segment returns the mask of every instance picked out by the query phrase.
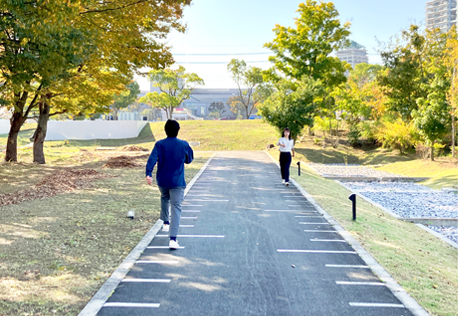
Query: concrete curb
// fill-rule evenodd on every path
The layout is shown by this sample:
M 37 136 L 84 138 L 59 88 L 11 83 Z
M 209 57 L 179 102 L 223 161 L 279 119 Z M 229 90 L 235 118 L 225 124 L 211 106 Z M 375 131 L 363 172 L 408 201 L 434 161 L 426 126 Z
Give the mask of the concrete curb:
M 301 187 L 294 179 L 290 179 L 290 180 L 302 194 L 323 216 L 339 233 L 356 251 L 361 258 L 380 279 L 403 304 L 408 309 L 416 316 L 430 316 L 430 314 L 413 299 L 382 266 L 352 237 L 348 231 L 347 231 L 314 200 L 312 196 Z M 277 165 L 279 166 L 277 162 L 266 152 Z
M 435 231 L 423 225 L 424 224 L 417 223 L 416 226 L 417 226 L 432 234 L 443 241 L 449 244 L 453 247 L 457 249 L 458 249 L 458 243 L 456 243 L 451 240 L 442 234 Z
M 77 316 L 95 316 L 99 312 L 103 305 L 111 295 L 132 267 L 134 264 L 154 238 L 162 227 L 162 220 L 159 219 L 126 258 L 88 303 L 82 311 Z M 184 193 L 185 197 L 189 191 L 197 180 L 205 170 L 213 158 L 217 154 L 213 154 L 189 183 L 186 188 Z

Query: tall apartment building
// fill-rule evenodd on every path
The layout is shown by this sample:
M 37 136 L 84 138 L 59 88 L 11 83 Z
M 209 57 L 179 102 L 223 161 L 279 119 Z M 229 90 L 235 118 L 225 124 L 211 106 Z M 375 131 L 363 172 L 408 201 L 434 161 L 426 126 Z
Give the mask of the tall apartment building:
M 353 41 L 352 41 L 350 45 L 347 47 L 340 50 L 336 52 L 336 56 L 341 60 L 348 62 L 354 68 L 356 64 L 364 63 L 368 63 L 368 57 L 367 52 L 365 47 Z
M 429 29 L 439 29 L 443 32 L 447 32 L 452 26 L 457 24 L 457 0 L 433 0 L 426 3 L 426 27 Z

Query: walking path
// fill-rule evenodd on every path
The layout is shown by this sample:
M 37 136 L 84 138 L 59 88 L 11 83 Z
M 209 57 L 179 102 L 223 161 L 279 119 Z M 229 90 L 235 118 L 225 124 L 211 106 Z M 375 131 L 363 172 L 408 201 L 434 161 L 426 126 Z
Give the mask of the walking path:
M 294 315 L 413 315 L 372 271 L 345 239 L 301 193 L 295 186 L 282 186 L 277 165 L 264 152 L 227 152 L 216 155 L 185 197 L 178 239 L 182 249 L 172 251 L 168 249 L 168 236 L 160 231 L 145 250 L 97 314 L 101 316 L 134 315 Z

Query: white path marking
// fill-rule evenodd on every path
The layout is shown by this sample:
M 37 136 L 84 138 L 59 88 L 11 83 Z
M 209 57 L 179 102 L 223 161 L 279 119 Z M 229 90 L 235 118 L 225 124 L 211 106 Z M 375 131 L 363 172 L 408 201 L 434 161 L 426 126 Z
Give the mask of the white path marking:
M 299 215 L 294 217 L 299 218 L 323 218 L 323 216 L 319 215 L 320 216 L 310 215 Z
M 102 306 L 107 307 L 118 307 L 137 308 L 159 308 L 161 304 L 157 303 L 137 303 L 117 302 L 108 302 L 110 303 L 106 303 Z
M 215 200 L 199 199 L 187 199 L 187 201 L 194 201 L 209 202 L 227 202 L 230 200 Z
M 177 238 L 223 238 L 226 236 L 222 235 L 178 235 Z M 156 237 L 170 237 L 167 235 L 156 235 Z
M 199 213 L 202 211 L 198 210 L 182 210 L 182 213 Z
M 285 198 L 299 198 L 303 199 L 305 197 L 301 196 L 282 196 Z
M 327 233 L 338 233 L 337 231 L 325 230 L 304 230 L 304 232 L 312 232 Z
M 312 223 L 314 222 L 299 222 L 299 224 L 304 225 L 330 225 L 330 223 L 320 222 Z
M 359 282 L 341 281 L 334 281 L 339 285 L 358 285 L 375 286 L 386 286 L 386 284 L 385 283 L 377 282 Z
M 174 260 L 137 260 L 136 263 L 153 264 L 178 264 L 178 261 Z
M 147 249 L 169 249 L 169 246 L 148 246 Z M 182 246 L 179 246 L 178 249 L 183 249 L 186 247 Z
M 355 307 L 373 307 L 392 308 L 404 308 L 406 307 L 402 304 L 398 304 L 382 303 L 371 303 L 353 302 L 349 302 L 349 305 Z
M 197 205 L 185 204 L 181 205 L 184 207 L 186 206 L 186 207 L 190 206 L 195 207 L 200 207 L 204 205 Z
M 170 283 L 171 281 L 171 279 L 144 279 L 130 278 L 126 278 L 128 279 L 124 279 L 120 282 L 131 283 Z
M 304 210 L 263 210 L 266 212 L 301 212 Z
M 341 240 L 325 239 L 310 239 L 310 241 L 319 242 L 341 242 L 346 243 L 346 241 L 345 240 Z
M 195 216 L 197 217 L 179 217 L 182 219 L 196 219 L 199 217 Z
M 188 228 L 192 228 L 195 226 L 193 225 L 179 225 L 179 227 Z
M 339 254 L 356 254 L 356 252 L 352 251 L 340 251 L 322 250 L 309 250 L 291 249 L 277 249 L 277 252 L 284 253 L 320 253 Z
M 348 268 L 365 269 L 369 269 L 369 266 L 361 265 L 342 265 L 330 264 L 326 264 L 325 267 L 334 268 Z

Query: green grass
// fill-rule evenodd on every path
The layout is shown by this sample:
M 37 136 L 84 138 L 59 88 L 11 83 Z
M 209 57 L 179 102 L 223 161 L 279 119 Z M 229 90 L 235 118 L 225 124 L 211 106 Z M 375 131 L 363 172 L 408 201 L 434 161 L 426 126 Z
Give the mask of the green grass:
M 363 245 L 366 250 L 408 291 L 411 296 L 433 315 L 449 316 L 456 315 L 458 300 L 457 290 L 458 286 L 458 250 L 411 223 L 406 222 L 395 219 L 383 211 L 360 199 L 358 201 L 357 213 L 358 217 L 354 223 L 351 219 L 351 203 L 348 199 L 350 192 L 334 181 L 325 179 L 317 175 L 308 168 L 304 168 L 300 177 L 294 177 L 301 186 L 332 216 Z M 297 170 L 292 167 L 292 174 L 296 174 Z
M 377 169 L 411 177 L 425 177 L 430 179 L 420 182 L 420 183 L 431 187 L 437 189 L 448 187 L 458 186 L 458 165 L 450 160 L 441 160 L 432 162 L 424 160 L 412 160 L 414 161 L 397 162 L 380 167 Z

